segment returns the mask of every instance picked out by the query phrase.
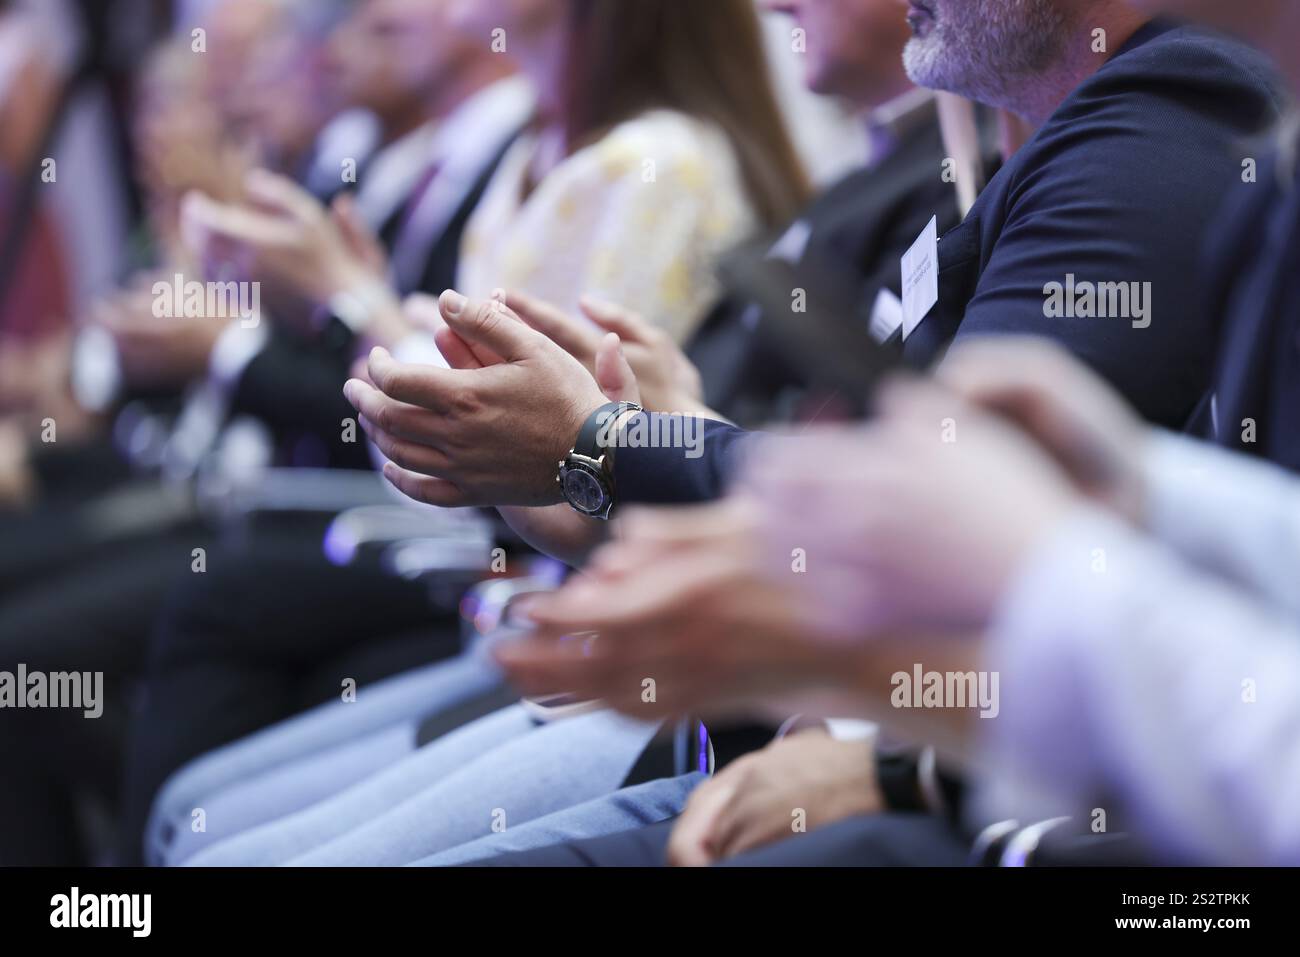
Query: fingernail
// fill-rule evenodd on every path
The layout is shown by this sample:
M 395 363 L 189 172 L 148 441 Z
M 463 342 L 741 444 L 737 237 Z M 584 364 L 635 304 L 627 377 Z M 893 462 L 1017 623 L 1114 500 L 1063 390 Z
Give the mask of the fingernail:
M 453 290 L 446 290 L 440 299 L 440 307 L 443 315 L 449 318 L 458 318 L 463 311 L 467 302 L 466 297 Z

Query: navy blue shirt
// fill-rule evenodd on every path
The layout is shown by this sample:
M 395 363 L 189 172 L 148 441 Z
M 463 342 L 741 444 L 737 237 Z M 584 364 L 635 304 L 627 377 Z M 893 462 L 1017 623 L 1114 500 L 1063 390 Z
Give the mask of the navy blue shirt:
M 1073 92 L 991 181 L 963 223 L 943 236 L 939 245 L 939 302 L 906 340 L 903 354 L 917 367 L 937 362 L 955 339 L 992 334 L 1043 334 L 1058 341 L 1110 381 L 1149 422 L 1182 429 L 1212 385 L 1216 340 L 1214 319 L 1198 281 L 1203 239 L 1229 190 L 1241 182 L 1244 141 L 1278 119 L 1285 99 L 1270 65 L 1260 53 L 1235 41 L 1162 20 L 1148 23 Z M 715 422 L 706 429 L 703 455 L 691 460 L 675 449 L 621 449 L 615 461 L 619 502 L 679 503 L 719 497 L 734 469 L 747 433 Z M 1102 309 L 1112 315 L 1088 317 L 1085 290 L 1105 284 Z M 1124 312 L 1119 288 L 1134 294 Z

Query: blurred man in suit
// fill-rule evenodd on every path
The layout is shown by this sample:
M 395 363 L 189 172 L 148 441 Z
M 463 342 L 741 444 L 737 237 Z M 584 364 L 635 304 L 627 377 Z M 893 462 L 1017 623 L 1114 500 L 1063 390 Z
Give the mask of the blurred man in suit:
M 439 0 L 366 0 L 331 40 L 330 63 L 344 104 L 367 110 L 377 118 L 377 149 L 357 140 L 335 163 L 333 176 L 340 188 L 355 180 L 361 191 L 307 239 L 317 242 L 324 233 L 338 246 L 364 239 L 382 271 L 390 254 L 401 288 L 442 287 L 453 279 L 460 232 L 498 157 L 527 114 L 529 97 L 511 77 L 510 62 L 443 30 L 446 4 Z M 324 519 L 278 521 L 255 529 L 254 537 L 220 544 L 205 532 L 149 538 L 114 556 L 109 579 L 82 578 L 75 596 L 60 582 L 44 582 L 7 608 L 2 629 L 5 659 L 30 663 L 74 661 L 120 676 L 109 685 L 118 700 L 170 582 L 193 582 L 194 601 L 180 600 L 202 634 L 220 642 L 228 634 L 213 622 L 237 608 L 251 617 L 230 625 L 237 635 L 284 596 L 264 583 L 299 589 L 300 605 L 312 614 L 294 633 L 310 637 L 310 659 L 347 651 L 328 644 L 329 625 L 350 641 L 364 635 L 354 608 L 336 609 L 354 593 L 372 597 L 374 604 L 364 618 L 379 630 L 413 628 L 430 620 L 422 588 L 392 578 L 366 563 L 345 571 L 331 567 L 320 551 Z M 329 303 L 303 299 L 292 284 L 280 283 L 271 295 L 276 313 L 254 324 L 143 320 L 113 332 L 132 344 L 132 357 L 145 367 L 150 340 L 159 361 L 174 353 L 164 343 L 174 332 L 202 324 L 218 329 L 199 368 L 203 382 L 186 407 L 169 447 L 189 454 L 169 463 L 174 475 L 191 476 L 201 463 L 219 457 L 223 423 L 240 416 L 258 421 L 272 439 L 274 459 L 284 465 L 371 468 L 362 442 L 344 441 L 341 425 L 351 412 L 338 393 L 362 331 L 355 312 L 335 317 Z M 254 90 L 289 61 L 255 63 L 246 88 L 226 105 L 267 143 L 293 126 L 273 110 L 253 108 Z M 297 657 L 262 662 L 284 678 L 249 694 L 278 716 L 322 695 L 294 684 L 304 674 Z M 362 680 L 435 656 L 447 647 L 422 639 L 396 654 L 349 665 L 349 676 Z M 238 197 L 247 190 L 283 188 L 289 181 L 263 174 L 217 196 Z M 297 62 L 302 35 L 289 34 L 266 49 Z M 156 733 L 204 728 L 220 738 L 219 722 L 147 725 Z M 186 574 L 198 546 L 207 549 L 212 576 Z M 162 771 L 170 768 L 161 742 L 143 751 Z M 204 682 L 223 713 L 239 714 L 213 683 Z M 100 745 L 99 773 L 110 774 L 114 749 Z M 183 642 L 192 663 L 207 661 L 202 643 Z M 27 829 L 24 847 L 40 847 L 37 830 Z M 269 274 L 249 278 L 273 286 L 282 277 Z M 200 710 L 201 699 L 183 692 L 178 698 Z M 66 637 L 60 643 L 43 639 L 48 632 Z M 269 603 L 257 606 L 249 598 L 260 595 Z M 206 738 L 191 747 L 201 750 L 212 742 Z
M 380 116 L 382 147 L 360 167 L 360 190 L 326 210 L 286 179 L 258 174 L 252 182 L 256 209 L 199 200 L 192 218 L 222 246 L 233 245 L 252 263 L 251 273 L 310 310 L 328 349 L 297 360 L 272 347 L 260 349 L 239 375 L 232 408 L 269 422 L 302 409 L 302 419 L 321 423 L 317 435 L 329 448 L 340 449 L 340 425 L 351 416 L 339 405 L 348 362 L 367 342 L 419 349 L 422 336 L 397 311 L 376 306 L 402 294 L 442 288 L 454 281 L 462 231 L 507 146 L 526 121 L 532 100 L 509 60 L 449 28 L 447 0 L 365 0 L 335 38 L 335 67 L 348 98 Z M 371 560 L 340 569 L 328 561 L 321 544 L 328 514 L 287 533 L 230 543 L 219 551 L 209 575 L 179 580 L 156 631 L 142 713 L 134 723 L 128 769 L 123 854 L 135 860 L 149 800 L 164 778 L 188 759 L 315 703 L 344 677 L 363 680 L 438 658 L 456 649 L 456 628 L 430 611 L 423 587 L 386 574 Z M 346 445 L 367 468 L 364 441 Z M 285 587 L 298 599 L 286 602 Z

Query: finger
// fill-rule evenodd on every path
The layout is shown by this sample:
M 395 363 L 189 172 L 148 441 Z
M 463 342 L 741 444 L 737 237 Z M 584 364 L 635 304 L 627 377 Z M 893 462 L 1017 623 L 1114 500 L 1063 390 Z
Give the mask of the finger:
M 935 370 L 935 379 L 950 388 L 977 401 L 1011 391 L 1019 393 L 1031 388 L 1050 392 L 1061 385 L 1061 376 L 1070 369 L 1054 348 L 1041 339 L 1026 337 L 1000 337 L 996 339 L 976 339 L 955 348 Z
M 383 248 L 374 234 L 361 216 L 354 198 L 348 193 L 342 193 L 331 203 L 331 215 L 350 250 L 360 258 L 371 263 L 380 263 L 386 258 Z
M 579 304 L 585 316 L 604 330 L 618 335 L 623 341 L 649 344 L 651 327 L 637 314 L 621 306 L 587 297 L 581 297 Z
M 974 408 L 961 396 L 932 382 L 914 378 L 910 376 L 896 376 L 886 381 L 879 390 L 876 402 L 876 410 L 883 418 L 907 422 L 932 422 L 936 428 L 946 418 L 955 418 L 964 412 L 971 412 Z
M 1078 460 L 1094 455 L 1104 458 L 1104 453 L 1093 448 L 1086 417 L 1070 401 L 1070 395 L 1090 395 L 1088 379 L 1092 373 L 1076 365 L 1051 346 L 1035 340 L 1023 339 L 992 342 L 973 342 L 955 353 L 941 365 L 936 374 L 939 379 L 959 394 L 1021 427 L 1075 470 L 1086 463 Z
M 249 172 L 245 178 L 245 190 L 250 201 L 262 208 L 285 214 L 301 222 L 312 222 L 320 218 L 325 211 L 320 202 L 290 179 L 263 169 L 256 169 Z
M 614 579 L 606 577 L 596 581 L 584 577 L 536 603 L 529 616 L 540 625 L 561 632 L 591 630 L 602 634 L 614 630 L 634 632 L 640 629 L 659 629 L 670 630 L 691 614 L 692 603 L 717 575 L 714 555 L 701 553 L 681 556 L 672 562 L 661 561 L 643 568 L 640 575 Z
M 431 332 L 451 367 L 459 369 L 474 369 L 503 363 L 501 357 L 485 346 L 477 346 L 467 342 L 450 329 L 439 311 L 438 299 L 419 293 L 408 298 L 405 305 L 407 319 L 415 325 Z M 441 346 L 445 342 L 451 355 Z
M 612 333 L 602 340 L 595 356 L 595 378 L 605 396 L 611 401 L 618 402 L 625 401 L 640 404 L 641 399 L 637 379 L 625 356 L 618 336 Z
M 718 859 L 714 846 L 714 832 L 719 818 L 736 795 L 736 785 L 724 772 L 695 790 L 670 837 L 667 853 L 668 865 L 679 867 L 693 867 L 708 866 Z
M 502 302 L 497 300 L 471 300 L 452 290 L 448 290 L 440 297 L 440 310 L 449 327 L 454 331 L 472 348 L 486 347 L 507 362 L 519 361 L 535 354 L 539 343 L 545 339 L 530 328 Z
M 434 332 L 434 341 L 439 351 L 452 369 L 467 370 L 483 369 L 484 365 L 465 342 L 444 324 L 441 328 Z
M 430 505 L 452 508 L 464 507 L 472 504 L 462 492 L 451 482 L 441 479 L 414 474 L 390 462 L 384 465 L 383 474 L 400 492 L 415 501 Z
M 725 860 L 769 842 L 773 824 L 768 818 L 772 810 L 762 801 L 750 794 L 738 791 L 734 799 L 717 814 L 710 836 L 710 847 L 718 860 Z M 775 826 L 784 827 L 789 821 L 784 819 Z
M 401 439 L 379 429 L 362 414 L 358 420 L 364 432 L 377 449 L 389 460 L 405 470 L 418 474 L 431 477 L 446 478 L 450 471 L 450 463 L 445 454 L 430 446 Z
M 352 213 L 353 219 L 349 220 L 337 212 L 337 205 L 331 211 L 331 218 L 345 247 L 357 259 L 377 275 L 387 272 L 388 261 L 387 252 L 356 213 Z M 336 204 L 352 203 L 346 195 L 336 200 Z
M 359 379 L 350 379 L 344 386 L 344 395 L 371 427 L 378 431 L 399 439 L 436 447 L 440 426 L 443 420 L 440 416 L 425 409 L 395 401 L 369 384 Z
M 504 303 L 529 326 L 554 342 L 591 369 L 601 338 L 599 333 L 578 322 L 554 305 L 519 292 L 509 292 Z
M 419 365 L 398 362 L 385 349 L 377 348 L 370 353 L 368 365 L 369 376 L 377 389 L 392 399 L 437 413 L 445 414 L 452 407 L 454 396 L 466 383 L 464 370 L 439 368 L 435 366 Z
M 191 192 L 183 200 L 181 214 L 183 226 L 187 234 L 193 234 L 196 245 L 203 245 L 198 238 L 199 234 L 213 235 L 225 240 L 260 246 L 284 245 L 290 243 L 295 235 L 293 225 L 247 208 L 218 202 L 201 193 Z
M 548 634 L 508 642 L 495 648 L 493 654 L 513 685 L 526 694 L 533 695 L 557 693 L 591 693 L 601 685 L 600 676 L 605 670 L 603 664 L 584 653 L 578 643 L 561 641 Z
M 742 528 L 747 516 L 747 506 L 739 500 L 724 500 L 718 503 L 667 508 L 638 507 L 626 509 L 619 521 L 620 541 L 657 545 L 697 543 L 731 534 Z

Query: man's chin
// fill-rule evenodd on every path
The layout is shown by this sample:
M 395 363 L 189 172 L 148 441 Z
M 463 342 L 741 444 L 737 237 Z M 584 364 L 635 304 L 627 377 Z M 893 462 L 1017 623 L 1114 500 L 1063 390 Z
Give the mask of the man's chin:
M 943 68 L 946 58 L 944 48 L 931 37 L 914 37 L 906 45 L 903 56 L 905 69 L 912 83 L 920 87 L 939 90 L 945 89 L 946 78 Z

